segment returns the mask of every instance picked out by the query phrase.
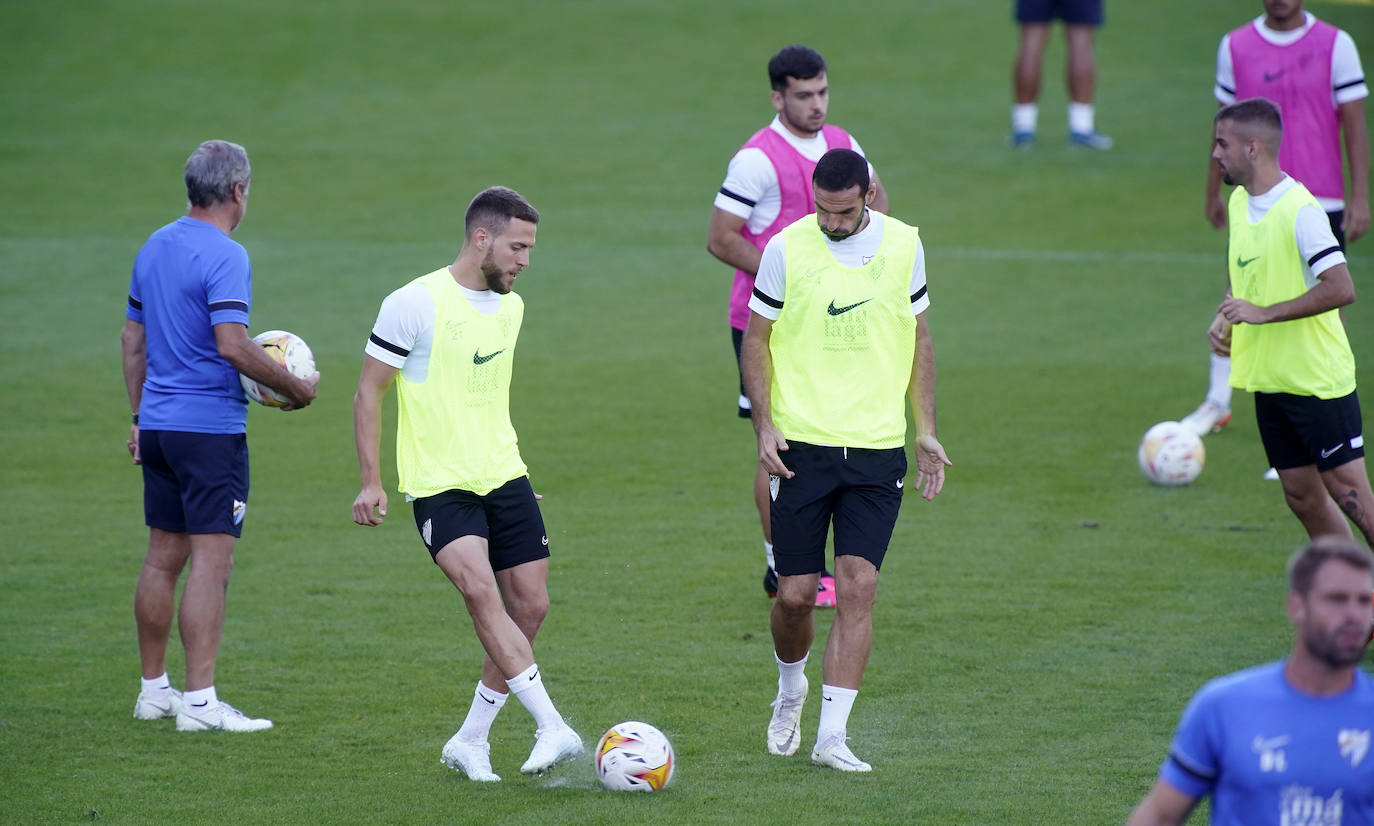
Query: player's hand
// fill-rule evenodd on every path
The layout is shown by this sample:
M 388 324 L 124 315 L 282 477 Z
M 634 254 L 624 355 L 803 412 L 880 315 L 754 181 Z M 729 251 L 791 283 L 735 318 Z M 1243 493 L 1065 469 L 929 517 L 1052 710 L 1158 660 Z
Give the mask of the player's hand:
M 321 374 L 317 371 L 301 380 L 306 386 L 307 394 L 290 396 L 290 403 L 280 409 L 284 412 L 299 409 L 307 406 L 317 397 L 317 387 Z
M 1225 229 L 1228 224 L 1228 210 L 1227 205 L 1220 195 L 1208 195 L 1205 206 L 1205 214 L 1208 221 L 1215 229 Z
M 1245 300 L 1233 297 L 1227 297 L 1218 308 L 1218 314 L 1232 324 L 1238 323 L 1261 324 L 1266 323 L 1268 319 L 1267 308 L 1261 307 Z
M 931 500 L 941 491 L 945 477 L 945 467 L 953 464 L 948 458 L 943 447 L 936 437 L 931 434 L 917 437 L 915 455 L 917 463 L 917 474 L 916 485 L 924 499 Z
M 132 464 L 136 466 L 141 464 L 141 456 L 139 446 L 139 429 L 138 425 L 131 425 L 130 436 L 126 442 L 126 446 L 132 458 Z
M 1346 204 L 1342 228 L 1346 236 L 1347 242 L 1353 242 L 1365 234 L 1369 229 L 1371 217 L 1370 206 L 1367 200 L 1360 202 L 1353 199 Z
M 361 489 L 353 504 L 353 519 L 356 524 L 367 526 L 377 526 L 382 524 L 387 514 L 387 497 L 383 489 L 379 486 L 368 486 Z
M 1207 336 L 1211 351 L 1219 356 L 1230 357 L 1232 326 L 1219 312 L 1214 318 L 1207 331 Z
M 789 447 L 785 439 L 779 430 L 770 424 L 761 424 L 758 429 L 759 463 L 768 474 L 791 479 L 795 474 L 782 463 L 779 453 L 787 451 Z

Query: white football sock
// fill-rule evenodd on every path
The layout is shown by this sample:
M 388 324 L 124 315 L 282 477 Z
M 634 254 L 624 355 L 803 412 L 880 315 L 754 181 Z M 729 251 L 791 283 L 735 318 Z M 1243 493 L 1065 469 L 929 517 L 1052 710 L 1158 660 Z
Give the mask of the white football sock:
M 818 733 L 818 742 L 824 740 L 829 735 L 845 736 L 847 729 L 847 721 L 857 695 L 857 690 L 822 684 L 822 700 Z
M 764 546 L 765 554 L 767 565 L 770 570 L 775 570 L 773 547 L 772 543 L 765 541 Z
M 457 733 L 462 740 L 477 743 L 487 742 L 490 728 L 509 695 L 505 693 L 497 692 L 485 686 L 479 679 L 469 711 L 462 725 Z
M 537 665 L 533 663 L 529 668 L 514 678 L 507 680 L 507 684 L 511 691 L 535 719 L 537 731 L 543 731 L 564 724 L 563 719 L 554 706 L 543 684 Z
M 214 685 L 200 690 L 188 691 L 184 692 L 184 704 L 188 707 L 198 710 L 202 710 L 215 707 L 218 702 L 216 691 Z
M 1013 133 L 1035 133 L 1037 128 L 1038 114 L 1038 104 L 1029 103 L 1027 104 L 1014 104 L 1011 109 L 1011 121 Z
M 1210 357 L 1210 366 L 1209 387 L 1206 399 L 1224 409 L 1231 409 L 1232 388 L 1229 384 L 1230 358 L 1213 353 Z
M 1068 106 L 1068 124 L 1071 132 L 1081 134 L 1088 134 L 1095 131 L 1095 109 L 1094 104 L 1070 102 Z
M 778 666 L 779 674 L 779 691 L 785 693 L 794 693 L 802 690 L 804 683 L 804 670 L 809 654 L 798 661 L 791 663 L 787 663 L 778 658 L 775 651 L 775 660 Z
M 141 678 L 141 693 L 148 697 L 156 699 L 162 699 L 170 695 L 171 691 L 170 681 L 165 671 L 161 676 L 153 679 Z

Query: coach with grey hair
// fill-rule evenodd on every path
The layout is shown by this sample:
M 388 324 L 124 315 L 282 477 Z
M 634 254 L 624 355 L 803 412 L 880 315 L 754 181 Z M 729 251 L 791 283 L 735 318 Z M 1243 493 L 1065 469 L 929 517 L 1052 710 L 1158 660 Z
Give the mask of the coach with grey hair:
M 251 270 L 246 250 L 228 237 L 245 217 L 252 173 L 246 151 L 238 144 L 217 140 L 201 143 L 184 166 L 189 213 L 151 234 L 134 263 L 121 339 L 123 371 L 132 413 L 128 450 L 143 474 L 145 520 L 149 530 L 149 545 L 134 597 L 142 679 L 133 717 L 144 721 L 175 716 L 178 731 L 253 731 L 271 728 L 271 720 L 250 718 L 217 697 L 213 678 L 224 622 L 226 590 L 247 507 L 249 482 L 245 401 L 240 372 L 289 398 L 288 410 L 308 406 L 316 396 L 317 373 L 303 380 L 280 368 L 247 334 L 251 301 Z M 164 665 L 179 578 L 188 561 L 191 565 L 177 617 L 186 660 L 185 694 L 172 688 Z

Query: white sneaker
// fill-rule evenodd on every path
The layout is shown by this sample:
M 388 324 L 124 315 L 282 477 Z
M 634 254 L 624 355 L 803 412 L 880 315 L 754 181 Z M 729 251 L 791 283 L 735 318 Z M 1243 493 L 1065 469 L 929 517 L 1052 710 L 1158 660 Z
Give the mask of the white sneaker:
M 1218 432 L 1228 424 L 1232 417 L 1232 411 L 1228 408 L 1224 408 L 1210 401 L 1204 401 L 1191 413 L 1181 419 L 1180 423 L 1192 430 L 1200 436 Z
M 563 724 L 544 732 L 536 732 L 537 740 L 527 760 L 519 770 L 525 774 L 538 774 L 547 770 L 559 761 L 574 758 L 582 753 L 583 745 L 580 736 L 569 725 Z
M 475 743 L 463 740 L 456 733 L 444 746 L 441 753 L 441 763 L 449 767 L 464 773 L 470 780 L 484 782 L 499 782 L 501 778 L 492 771 L 489 756 L 490 746 L 489 742 Z
M 818 741 L 812 752 L 811 759 L 814 764 L 850 772 L 868 772 L 872 770 L 871 765 L 857 758 L 846 744 L 846 738 L 842 735 L 830 735 L 822 741 Z
M 155 698 L 141 691 L 137 699 L 133 713 L 135 719 L 144 720 L 151 720 L 167 718 L 176 716 L 183 709 L 183 697 L 182 692 L 172 689 L 167 696 L 160 698 Z
M 799 747 L 800 733 L 799 725 L 803 706 L 808 694 L 809 686 L 804 677 L 800 692 L 790 693 L 779 692 L 772 704 L 774 710 L 767 731 L 767 747 L 770 754 L 789 756 L 795 753 Z
M 176 715 L 177 731 L 193 731 L 220 730 L 234 732 L 249 732 L 273 728 L 272 720 L 249 718 L 223 700 L 205 708 L 196 708 L 183 702 L 182 708 Z

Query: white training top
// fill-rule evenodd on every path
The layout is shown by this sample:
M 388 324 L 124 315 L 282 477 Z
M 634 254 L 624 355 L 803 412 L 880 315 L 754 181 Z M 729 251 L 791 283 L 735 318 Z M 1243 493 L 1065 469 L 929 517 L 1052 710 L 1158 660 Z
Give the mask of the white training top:
M 433 330 L 436 311 L 431 293 L 420 282 L 412 282 L 392 292 L 383 302 L 370 338 L 365 348 L 365 353 L 390 366 L 400 369 L 405 379 L 413 383 L 422 383 L 427 379 L 429 359 L 433 343 Z M 493 315 L 500 310 L 502 296 L 490 290 L 475 291 L 459 285 L 462 292 L 474 309 L 485 315 Z M 377 338 L 408 353 L 404 356 L 371 340 Z
M 839 264 L 849 268 L 858 268 L 864 265 L 876 254 L 882 243 L 886 216 L 873 210 L 868 210 L 869 225 L 859 232 L 840 241 L 824 238 L 826 246 Z M 754 289 L 779 303 L 785 302 L 785 241 L 780 233 L 769 240 L 763 252 Z M 909 294 L 920 296 L 911 302 L 913 315 L 919 315 L 927 309 L 930 303 L 926 288 L 926 280 L 923 245 L 918 235 L 916 242 L 916 251 Z M 751 311 L 774 321 L 780 316 L 781 310 L 765 303 L 756 295 L 751 297 L 749 307 Z
M 776 170 L 762 149 L 750 147 L 738 151 L 731 160 L 721 189 L 733 193 L 734 198 L 718 190 L 713 206 L 746 220 L 746 229 L 752 233 L 760 233 L 776 220 L 781 208 L 781 199 Z M 828 149 L 825 137 L 820 131 L 810 139 L 799 138 L 782 125 L 779 116 L 775 116 L 769 127 L 779 134 L 795 149 L 809 160 L 818 161 Z M 861 155 L 865 154 L 856 139 L 850 135 L 851 148 Z M 874 171 L 870 163 L 870 177 Z

